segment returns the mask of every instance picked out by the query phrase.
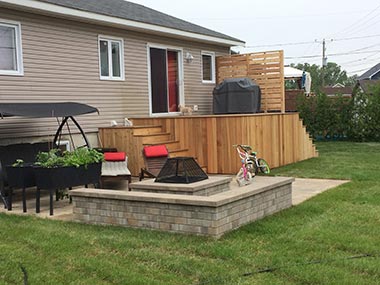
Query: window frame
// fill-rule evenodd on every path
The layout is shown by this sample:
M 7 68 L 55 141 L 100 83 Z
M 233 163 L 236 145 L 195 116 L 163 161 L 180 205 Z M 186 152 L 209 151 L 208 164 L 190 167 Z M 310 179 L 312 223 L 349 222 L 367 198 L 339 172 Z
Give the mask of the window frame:
M 154 113 L 152 111 L 152 101 L 151 70 L 150 49 L 153 48 L 162 49 L 167 51 L 170 50 L 178 52 L 178 68 L 179 90 L 178 88 L 179 94 L 179 104 L 184 105 L 185 103 L 185 98 L 184 93 L 185 95 L 184 84 L 184 63 L 183 65 L 184 58 L 183 56 L 184 52 L 182 47 L 167 45 L 152 43 L 148 42 L 146 45 L 147 49 L 147 62 L 148 66 L 149 100 L 149 117 L 178 116 L 180 112 Z
M 202 83 L 213 84 L 215 84 L 216 80 L 215 60 L 215 52 L 205 51 L 201 51 L 201 77 Z M 204 55 L 209 56 L 211 56 L 211 80 L 204 80 L 203 67 L 203 57 Z
M 22 76 L 24 75 L 23 60 L 22 44 L 21 29 L 21 24 L 20 22 L 10 21 L 11 20 L 0 19 L 0 26 L 2 26 L 14 28 L 15 32 L 16 48 L 16 58 L 17 64 L 16 66 L 17 70 L 6 70 L 0 69 L 0 75 L 5 75 Z
M 125 79 L 124 57 L 124 42 L 123 38 L 112 37 L 112 36 L 99 35 L 98 38 L 98 46 L 99 68 L 99 74 L 100 80 L 122 81 L 126 80 Z M 120 61 L 120 77 L 114 77 L 113 74 L 112 53 L 112 42 L 116 42 L 120 44 L 120 55 L 119 53 Z M 109 75 L 107 76 L 102 76 L 101 61 L 100 41 L 107 41 L 108 43 L 108 67 Z

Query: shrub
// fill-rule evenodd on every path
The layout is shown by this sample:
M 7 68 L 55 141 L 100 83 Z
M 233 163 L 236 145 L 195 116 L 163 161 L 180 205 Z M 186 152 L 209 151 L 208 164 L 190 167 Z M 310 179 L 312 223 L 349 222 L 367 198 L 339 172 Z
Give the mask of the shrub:
M 306 126 L 308 131 L 315 139 L 339 138 L 347 137 L 347 125 L 348 125 L 350 116 L 348 111 L 349 109 L 349 100 L 348 100 L 340 95 L 334 98 L 330 98 L 324 94 L 319 94 L 319 95 L 311 97 L 300 96 L 297 100 L 297 109 Z
M 306 126 L 309 133 L 316 139 L 344 138 L 359 141 L 380 141 L 380 85 L 374 85 L 367 94 L 359 91 L 351 98 L 345 98 L 340 95 L 330 98 L 323 94 L 320 94 L 314 97 L 310 97 L 300 96 L 297 100 L 297 109 Z

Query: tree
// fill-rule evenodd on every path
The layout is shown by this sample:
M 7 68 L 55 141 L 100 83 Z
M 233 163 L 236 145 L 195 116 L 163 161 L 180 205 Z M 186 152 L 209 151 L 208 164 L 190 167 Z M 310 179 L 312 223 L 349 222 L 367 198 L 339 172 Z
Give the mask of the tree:
M 340 66 L 333 62 L 328 62 L 326 67 L 324 69 L 323 75 L 324 81 L 324 86 L 331 86 L 340 83 L 347 86 L 355 85 L 355 78 L 348 76 L 346 71 L 342 70 Z M 307 63 L 302 64 L 291 64 L 291 66 L 301 70 L 304 70 L 310 73 L 312 80 L 311 90 L 316 93 L 319 93 L 322 87 L 322 70 L 321 66 L 315 64 L 311 65 Z

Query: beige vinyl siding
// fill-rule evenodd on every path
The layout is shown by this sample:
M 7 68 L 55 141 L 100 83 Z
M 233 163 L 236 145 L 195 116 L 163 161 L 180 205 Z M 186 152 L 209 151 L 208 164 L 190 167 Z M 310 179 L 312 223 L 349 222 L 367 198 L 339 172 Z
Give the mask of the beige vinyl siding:
M 0 102 L 52 102 L 73 101 L 89 104 L 99 109 L 100 115 L 94 114 L 76 117 L 86 132 L 96 132 L 99 127 L 109 126 L 111 120 L 115 120 L 121 125 L 126 118 L 149 116 L 149 93 L 147 47 L 147 43 L 180 47 L 184 53 L 189 52 L 195 57 L 192 63 L 183 62 L 185 103 L 189 105 L 199 104 L 200 113 L 210 113 L 212 109 L 212 91 L 215 85 L 202 83 L 201 72 L 201 50 L 213 51 L 218 55 L 228 54 L 229 48 L 140 33 L 110 27 L 106 27 L 0 8 L 0 19 L 17 21 L 21 23 L 21 29 L 23 52 L 24 76 L 10 76 L 0 75 Z M 124 55 L 125 81 L 116 81 L 100 80 L 99 73 L 98 35 L 123 38 L 124 42 Z M 56 119 L 5 118 L 0 120 L 0 139 L 16 137 L 29 137 L 53 135 L 57 127 Z

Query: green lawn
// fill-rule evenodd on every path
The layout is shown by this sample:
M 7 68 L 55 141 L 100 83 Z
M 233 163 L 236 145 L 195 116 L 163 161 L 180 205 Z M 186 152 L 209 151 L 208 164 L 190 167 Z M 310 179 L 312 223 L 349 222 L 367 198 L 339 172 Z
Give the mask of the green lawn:
M 317 144 L 321 157 L 274 170 L 272 174 L 306 177 L 353 179 L 351 182 L 324 193 L 302 204 L 230 233 L 218 241 L 208 238 L 115 227 L 103 227 L 0 214 L 0 284 L 23 284 L 22 267 L 26 270 L 30 284 L 367 284 L 380 284 L 380 144 L 338 142 Z M 371 253 L 374 257 L 348 259 L 348 257 Z M 272 272 L 256 273 L 261 268 L 275 268 Z

